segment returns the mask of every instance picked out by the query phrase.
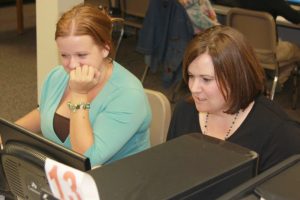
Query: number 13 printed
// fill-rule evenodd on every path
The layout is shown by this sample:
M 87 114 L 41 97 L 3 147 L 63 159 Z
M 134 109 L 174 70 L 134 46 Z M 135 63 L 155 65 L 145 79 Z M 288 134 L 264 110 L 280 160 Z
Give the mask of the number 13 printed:
M 57 169 L 58 168 L 57 165 L 54 165 L 50 171 L 49 174 L 50 179 L 54 181 L 57 188 L 59 192 L 60 197 L 59 199 L 65 200 L 69 199 L 70 200 L 82 200 L 77 190 L 76 177 L 71 171 L 68 171 L 64 172 L 62 178 L 63 178 L 61 181 L 61 178 L 58 178 Z M 70 188 L 71 190 L 71 194 L 69 195 L 64 193 L 61 185 L 63 184 L 67 184 Z M 72 197 L 75 196 L 75 198 Z
M 47 158 L 45 165 L 45 171 L 53 196 L 59 199 L 66 200 L 83 200 L 88 199 L 99 200 L 99 196 L 96 184 L 90 175 L 88 174 L 58 162 Z

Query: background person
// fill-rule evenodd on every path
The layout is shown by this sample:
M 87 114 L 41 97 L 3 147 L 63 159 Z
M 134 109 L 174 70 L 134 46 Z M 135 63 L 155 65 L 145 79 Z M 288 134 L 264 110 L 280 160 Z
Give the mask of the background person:
M 206 29 L 218 24 L 217 16 L 209 0 L 179 0 L 179 2 L 185 9 L 192 23 L 194 29 L 194 33 L 196 34 Z
M 239 7 L 253 10 L 262 11 L 270 13 L 273 17 L 275 19 L 279 16 L 281 16 L 292 23 L 300 25 L 300 10 L 297 10 L 290 6 L 288 2 L 285 0 L 239 0 Z
M 147 98 L 140 82 L 137 78 L 118 63 L 109 58 L 112 48 L 111 34 L 112 28 L 111 18 L 96 7 L 89 5 L 79 5 L 64 13 L 58 22 L 56 28 L 55 38 L 60 54 L 62 65 L 55 67 L 48 75 L 43 85 L 41 94 L 39 107 L 20 119 L 16 123 L 34 132 L 41 132 L 47 138 L 90 158 L 92 166 L 109 163 L 146 149 L 150 146 L 149 131 L 149 126 L 151 119 L 151 113 Z
M 294 154 L 300 153 L 300 128 L 298 124 L 290 119 L 284 111 L 274 102 L 269 100 L 263 95 L 264 87 L 264 72 L 257 59 L 252 48 L 242 34 L 232 28 L 224 26 L 215 26 L 205 31 L 194 38 L 187 47 L 183 62 L 183 77 L 188 85 L 192 95 L 177 104 L 173 113 L 168 134 L 168 140 L 190 133 L 195 132 L 231 142 L 243 146 L 256 152 L 259 154 L 259 161 L 258 172 L 263 171 Z

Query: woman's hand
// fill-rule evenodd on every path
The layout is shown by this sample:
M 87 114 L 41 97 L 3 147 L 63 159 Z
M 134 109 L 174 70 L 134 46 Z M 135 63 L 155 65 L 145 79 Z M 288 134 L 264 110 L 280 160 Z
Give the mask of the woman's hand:
M 86 94 L 99 83 L 100 79 L 100 71 L 94 67 L 86 65 L 82 65 L 84 66 L 77 67 L 73 70 L 70 73 L 69 86 L 71 91 L 77 93 L 82 94 Z

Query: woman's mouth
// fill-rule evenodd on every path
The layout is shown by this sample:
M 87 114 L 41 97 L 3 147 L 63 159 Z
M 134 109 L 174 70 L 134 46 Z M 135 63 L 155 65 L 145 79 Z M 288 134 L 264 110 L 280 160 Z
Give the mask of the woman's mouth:
M 196 103 L 200 103 L 205 101 L 208 99 L 204 97 L 200 97 L 194 96 L 193 97 Z

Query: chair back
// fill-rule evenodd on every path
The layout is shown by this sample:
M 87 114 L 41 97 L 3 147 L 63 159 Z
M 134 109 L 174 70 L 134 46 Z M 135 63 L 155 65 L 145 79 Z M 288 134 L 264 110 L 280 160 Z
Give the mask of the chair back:
M 250 42 L 254 48 L 259 60 L 264 68 L 275 70 L 278 65 L 276 57 L 277 37 L 277 33 L 276 26 L 275 22 L 273 18 L 269 13 L 238 8 L 231 8 L 228 13 L 226 20 L 226 24 L 236 29 L 242 33 Z
M 145 94 L 146 92 L 149 101 L 152 113 L 152 121 L 150 127 L 150 136 L 151 146 L 154 146 L 165 142 L 166 140 L 168 130 L 171 117 L 171 106 L 169 101 L 165 95 L 160 92 L 152 90 L 146 89 L 145 90 Z
M 113 45 L 115 49 L 113 56 L 112 54 L 112 56 L 114 60 L 116 56 L 122 39 L 124 34 L 124 19 L 122 18 L 112 18 L 112 37 Z
M 142 20 L 134 19 L 135 17 L 144 18 L 146 14 L 148 8 L 149 0 L 120 0 L 121 13 L 123 18 L 125 19 L 125 24 L 136 28 L 142 28 L 143 23 Z M 129 17 L 126 16 L 130 15 L 129 16 Z

